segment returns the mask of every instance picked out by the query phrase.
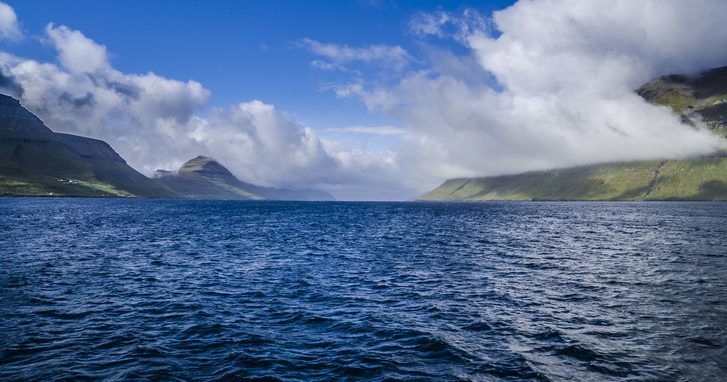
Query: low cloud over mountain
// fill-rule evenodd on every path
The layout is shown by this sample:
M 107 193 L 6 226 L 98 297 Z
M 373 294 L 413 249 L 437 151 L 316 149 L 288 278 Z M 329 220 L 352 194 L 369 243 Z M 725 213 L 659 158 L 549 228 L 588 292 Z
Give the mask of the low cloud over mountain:
M 371 42 L 360 46 L 299 36 L 291 50 L 308 52 L 313 67 L 312 75 L 336 75 L 336 82 L 324 85 L 339 97 L 360 100 L 370 112 L 398 123 L 386 129 L 373 129 L 354 119 L 339 128 L 318 130 L 267 102 L 251 99 L 220 108 L 209 105 L 212 90 L 197 81 L 172 79 L 153 73 L 127 73 L 112 66 L 107 47 L 66 25 L 47 24 L 40 40 L 56 51 L 55 61 L 49 62 L 0 51 L 0 90 L 17 97 L 54 130 L 100 138 L 111 144 L 131 165 L 147 174 L 158 168 L 175 168 L 194 155 L 210 155 L 225 163 L 243 181 L 274 187 L 320 187 L 342 198 L 403 198 L 415 195 L 451 177 L 493 175 L 609 161 L 683 157 L 709 153 L 724 146 L 724 141 L 697 122 L 695 127 L 684 125 L 670 109 L 649 104 L 633 92 L 638 86 L 664 73 L 690 73 L 727 64 L 727 26 L 723 19 L 727 4 L 719 0 L 567 1 L 521 1 L 490 16 L 473 9 L 413 13 L 401 33 L 411 44 Z M 396 143 L 378 150 L 354 149 L 343 142 L 320 138 L 324 130 L 345 134 L 347 126 L 359 126 L 350 133 L 393 137 Z M 10 42 L 25 38 L 12 7 L 0 2 L 0 38 Z
M 0 52 L 1 87 L 3 92 L 21 97 L 24 104 L 55 130 L 99 138 L 108 142 L 134 167 L 149 175 L 157 168 L 175 168 L 194 154 L 212 155 L 227 164 L 234 173 L 246 181 L 267 186 L 284 187 L 323 187 L 350 198 L 364 197 L 363 188 L 380 185 L 380 179 L 393 179 L 395 153 L 385 152 L 368 153 L 350 149 L 339 143 L 321 140 L 315 131 L 271 105 L 258 100 L 242 102 L 226 108 L 208 107 L 210 91 L 196 81 L 182 81 L 166 78 L 153 73 L 139 74 L 122 73 L 110 64 L 106 47 L 86 37 L 82 32 L 48 23 L 44 37 L 57 52 L 58 63 L 42 62 Z M 395 184 L 393 192 L 411 194 L 414 190 Z
M 611 161 L 683 157 L 709 153 L 724 145 L 724 141 L 699 124 L 696 129 L 686 126 L 668 108 L 651 105 L 635 94 L 634 89 L 659 75 L 671 73 L 690 73 L 727 64 L 727 51 L 719 48 L 727 43 L 727 27 L 721 15 L 727 13 L 727 3 L 720 1 L 563 1 L 521 1 L 487 19 L 472 9 L 457 13 L 439 12 L 415 15 L 409 25 L 413 35 L 435 44 L 445 38 L 467 49 L 467 53 L 458 55 L 442 49 L 430 49 L 430 67 L 407 73 L 395 84 L 382 86 L 357 79 L 336 89 L 339 96 L 359 98 L 373 111 L 398 117 L 421 138 L 399 158 L 415 165 L 414 173 L 445 177 L 491 175 Z

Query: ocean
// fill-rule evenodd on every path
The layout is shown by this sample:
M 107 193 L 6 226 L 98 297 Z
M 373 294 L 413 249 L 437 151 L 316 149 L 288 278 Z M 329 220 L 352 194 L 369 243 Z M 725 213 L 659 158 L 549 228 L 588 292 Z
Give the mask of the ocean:
M 332 380 L 475 381 L 572 381 L 727 380 L 727 203 L 431 203 L 179 201 L 128 199 L 0 198 L 0 381 L 64 380 L 144 380 L 215 381 L 238 380 L 324 381 Z

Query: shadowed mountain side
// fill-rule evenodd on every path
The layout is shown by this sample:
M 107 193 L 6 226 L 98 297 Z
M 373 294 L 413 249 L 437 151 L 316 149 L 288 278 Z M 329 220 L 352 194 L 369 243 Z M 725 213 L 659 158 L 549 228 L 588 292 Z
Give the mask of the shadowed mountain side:
M 158 171 L 154 179 L 148 178 L 132 168 L 104 141 L 68 134 L 54 132 L 44 125 L 42 121 L 22 106 L 19 101 L 11 97 L 0 95 L 0 195 L 41 196 L 108 196 L 253 200 L 271 199 L 280 200 L 334 200 L 327 192 L 312 190 L 285 190 L 261 187 L 243 182 L 234 177 L 225 167 L 210 158 L 198 157 L 186 162 L 177 173 Z
M 435 189 L 419 196 L 417 200 L 454 200 L 471 201 L 494 200 L 727 200 L 727 154 L 718 153 L 711 156 L 684 160 L 650 161 L 605 164 L 491 177 L 454 179 L 448 180 Z M 693 124 L 695 119 L 702 118 L 711 130 L 723 136 L 727 135 L 727 66 L 707 71 L 695 77 L 676 75 L 665 76 L 649 82 L 638 89 L 637 93 L 652 103 L 670 106 L 686 124 Z
M 175 194 L 130 167 L 109 145 L 102 141 L 68 134 L 56 133 L 47 128 L 40 119 L 21 106 L 18 100 L 0 94 L 0 195 L 25 195 L 90 196 L 132 196 L 155 197 L 175 197 Z
M 155 180 L 185 198 L 200 199 L 262 200 L 334 200 L 333 196 L 323 191 L 311 190 L 290 190 L 269 188 L 258 186 L 240 181 L 226 168 L 218 162 L 208 157 L 199 156 L 188 161 L 176 172 L 158 170 L 155 174 Z

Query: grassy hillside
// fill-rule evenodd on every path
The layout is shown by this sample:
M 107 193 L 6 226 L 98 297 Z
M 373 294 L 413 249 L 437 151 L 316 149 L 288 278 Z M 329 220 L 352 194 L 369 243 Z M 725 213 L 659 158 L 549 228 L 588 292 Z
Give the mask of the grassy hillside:
M 37 117 L 21 106 L 19 101 L 11 97 L 0 95 L 0 196 L 74 196 L 97 197 L 150 197 L 207 199 L 261 200 L 265 199 L 286 200 L 333 200 L 330 194 L 315 190 L 289 190 L 261 187 L 240 181 L 222 165 L 210 158 L 198 157 L 186 162 L 178 172 L 160 171 L 157 178 L 151 179 L 133 169 L 107 143 L 100 140 L 67 134 L 53 132 Z
M 37 140 L 14 137 L 3 137 L 0 133 L 0 195 L 65 196 L 124 196 L 169 197 L 174 194 L 131 168 L 104 142 L 91 139 L 60 134 L 49 140 Z
M 10 97 L 0 95 L 0 195 L 53 196 L 116 196 L 172 197 L 174 193 L 139 173 L 129 166 L 109 145 L 102 141 L 68 134 L 55 133 L 49 129 L 34 115 L 22 107 L 18 101 Z
M 18 178 L 3 176 L 0 175 L 0 195 L 7 196 L 72 196 L 95 197 L 131 197 L 136 196 L 126 191 L 118 189 L 107 183 L 100 182 L 96 180 L 85 180 L 67 179 L 52 177 L 28 177 Z
M 455 200 L 470 201 L 493 200 L 727 200 L 727 158 L 722 157 L 696 159 L 675 161 L 651 161 L 609 164 L 579 167 L 560 170 L 535 172 L 504 176 L 449 180 L 437 188 L 419 197 L 418 200 Z
M 649 161 L 604 164 L 502 176 L 448 180 L 435 189 L 416 198 L 420 200 L 454 200 L 471 201 L 494 200 L 727 200 L 727 155 L 720 153 L 713 156 L 683 160 Z M 675 112 L 680 114 L 685 123 L 691 123 L 696 117 L 702 117 L 711 130 L 727 137 L 727 67 L 706 72 L 695 78 L 676 75 L 666 76 L 650 82 L 638 89 L 637 93 L 651 102 L 670 106 Z

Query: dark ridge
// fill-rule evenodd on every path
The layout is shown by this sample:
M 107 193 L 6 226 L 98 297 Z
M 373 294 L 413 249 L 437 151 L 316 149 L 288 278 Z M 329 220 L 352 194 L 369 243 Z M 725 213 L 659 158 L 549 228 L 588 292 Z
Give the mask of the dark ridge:
M 23 107 L 17 99 L 4 95 L 0 95 L 0 195 L 104 196 L 176 197 L 174 193 L 136 171 L 104 141 L 70 134 L 53 132 L 35 115 Z

